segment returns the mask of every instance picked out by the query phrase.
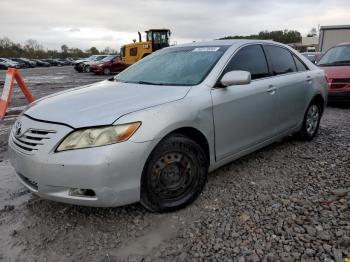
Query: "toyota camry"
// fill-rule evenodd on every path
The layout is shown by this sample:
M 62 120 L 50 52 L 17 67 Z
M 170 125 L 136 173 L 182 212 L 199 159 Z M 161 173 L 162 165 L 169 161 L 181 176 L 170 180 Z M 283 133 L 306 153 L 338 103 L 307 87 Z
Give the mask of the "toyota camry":
M 163 49 L 148 56 L 111 79 L 55 94 L 34 102 L 19 116 L 12 129 L 9 140 L 10 158 L 19 180 L 32 192 L 46 199 L 80 205 L 104 207 L 120 206 L 140 201 L 149 211 L 160 212 L 173 211 L 188 205 L 200 195 L 206 183 L 208 173 L 240 157 L 248 154 L 288 135 L 293 135 L 300 140 L 311 141 L 317 133 L 327 98 L 327 83 L 324 72 L 290 47 L 271 41 L 238 40 L 226 41 L 217 40 L 176 46 Z

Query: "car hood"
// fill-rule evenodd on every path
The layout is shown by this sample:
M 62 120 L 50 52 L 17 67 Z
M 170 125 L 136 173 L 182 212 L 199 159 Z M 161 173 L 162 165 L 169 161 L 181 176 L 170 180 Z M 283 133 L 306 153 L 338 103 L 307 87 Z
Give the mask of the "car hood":
M 76 128 L 92 126 L 107 125 L 111 124 L 120 117 L 129 113 L 165 103 L 181 99 L 185 97 L 190 88 L 189 86 L 167 86 L 145 85 L 118 82 L 105 80 L 101 82 L 90 85 L 61 92 L 36 101 L 25 112 L 26 115 L 35 119 L 40 120 L 66 124 Z
M 326 67 L 321 67 L 325 72 L 327 76 L 329 79 L 340 78 L 350 78 L 350 66 L 324 66 Z
M 80 60 L 76 60 L 73 62 L 78 63 L 89 61 L 86 59 L 78 59 Z
M 112 63 L 108 61 L 105 62 L 100 62 L 89 65 L 93 67 L 95 66 L 104 65 L 107 66 L 105 65 L 109 65 Z
M 86 61 L 88 62 L 84 62 L 84 64 L 89 65 L 96 65 L 104 62 L 100 61 Z

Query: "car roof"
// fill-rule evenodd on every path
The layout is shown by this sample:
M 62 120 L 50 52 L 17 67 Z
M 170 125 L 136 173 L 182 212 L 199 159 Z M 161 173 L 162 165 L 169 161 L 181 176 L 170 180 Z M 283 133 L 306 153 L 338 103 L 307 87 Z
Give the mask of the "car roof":
M 284 45 L 282 44 L 274 41 L 268 40 L 263 40 L 255 39 L 257 40 L 239 39 L 235 39 L 231 40 L 219 40 L 205 41 L 195 42 L 184 44 L 180 44 L 175 46 L 177 47 L 186 46 L 232 46 L 237 44 L 242 45 L 248 44 L 251 43 L 264 43 L 277 44 Z
M 335 45 L 338 46 L 345 46 L 350 45 L 350 42 L 344 42 L 346 43 L 342 43 Z

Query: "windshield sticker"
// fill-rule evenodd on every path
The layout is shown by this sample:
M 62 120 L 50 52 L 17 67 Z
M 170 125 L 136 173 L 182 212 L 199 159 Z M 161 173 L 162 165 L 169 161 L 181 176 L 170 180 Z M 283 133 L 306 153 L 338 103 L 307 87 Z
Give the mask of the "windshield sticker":
M 191 52 L 215 52 L 219 50 L 221 48 L 219 47 L 198 47 L 200 48 L 196 48 Z

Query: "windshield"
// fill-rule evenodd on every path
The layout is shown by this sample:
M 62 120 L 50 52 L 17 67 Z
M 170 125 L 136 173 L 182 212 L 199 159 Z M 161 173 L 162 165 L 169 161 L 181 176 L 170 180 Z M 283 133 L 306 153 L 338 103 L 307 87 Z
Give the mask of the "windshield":
M 107 62 L 105 61 L 110 61 L 116 57 L 115 55 L 110 55 L 108 56 L 107 56 L 100 61 L 102 61 Z
M 219 59 L 227 49 L 227 46 L 216 47 L 212 46 L 207 46 L 205 47 L 177 47 L 163 50 L 147 57 L 120 73 L 115 79 L 118 81 L 124 82 L 145 84 L 166 85 L 196 85 L 203 81 Z
M 345 46 L 341 46 L 335 47 L 329 50 L 322 58 L 317 65 L 321 66 L 332 65 L 332 66 L 343 65 L 350 65 L 350 45 L 343 45 Z
M 95 61 L 100 61 L 106 57 L 107 56 L 96 56 L 94 60 Z
M 94 61 L 97 56 L 98 55 L 93 55 L 89 57 L 88 56 L 87 60 L 92 61 Z
M 122 46 L 120 50 L 120 56 L 123 57 L 125 56 L 125 46 Z

